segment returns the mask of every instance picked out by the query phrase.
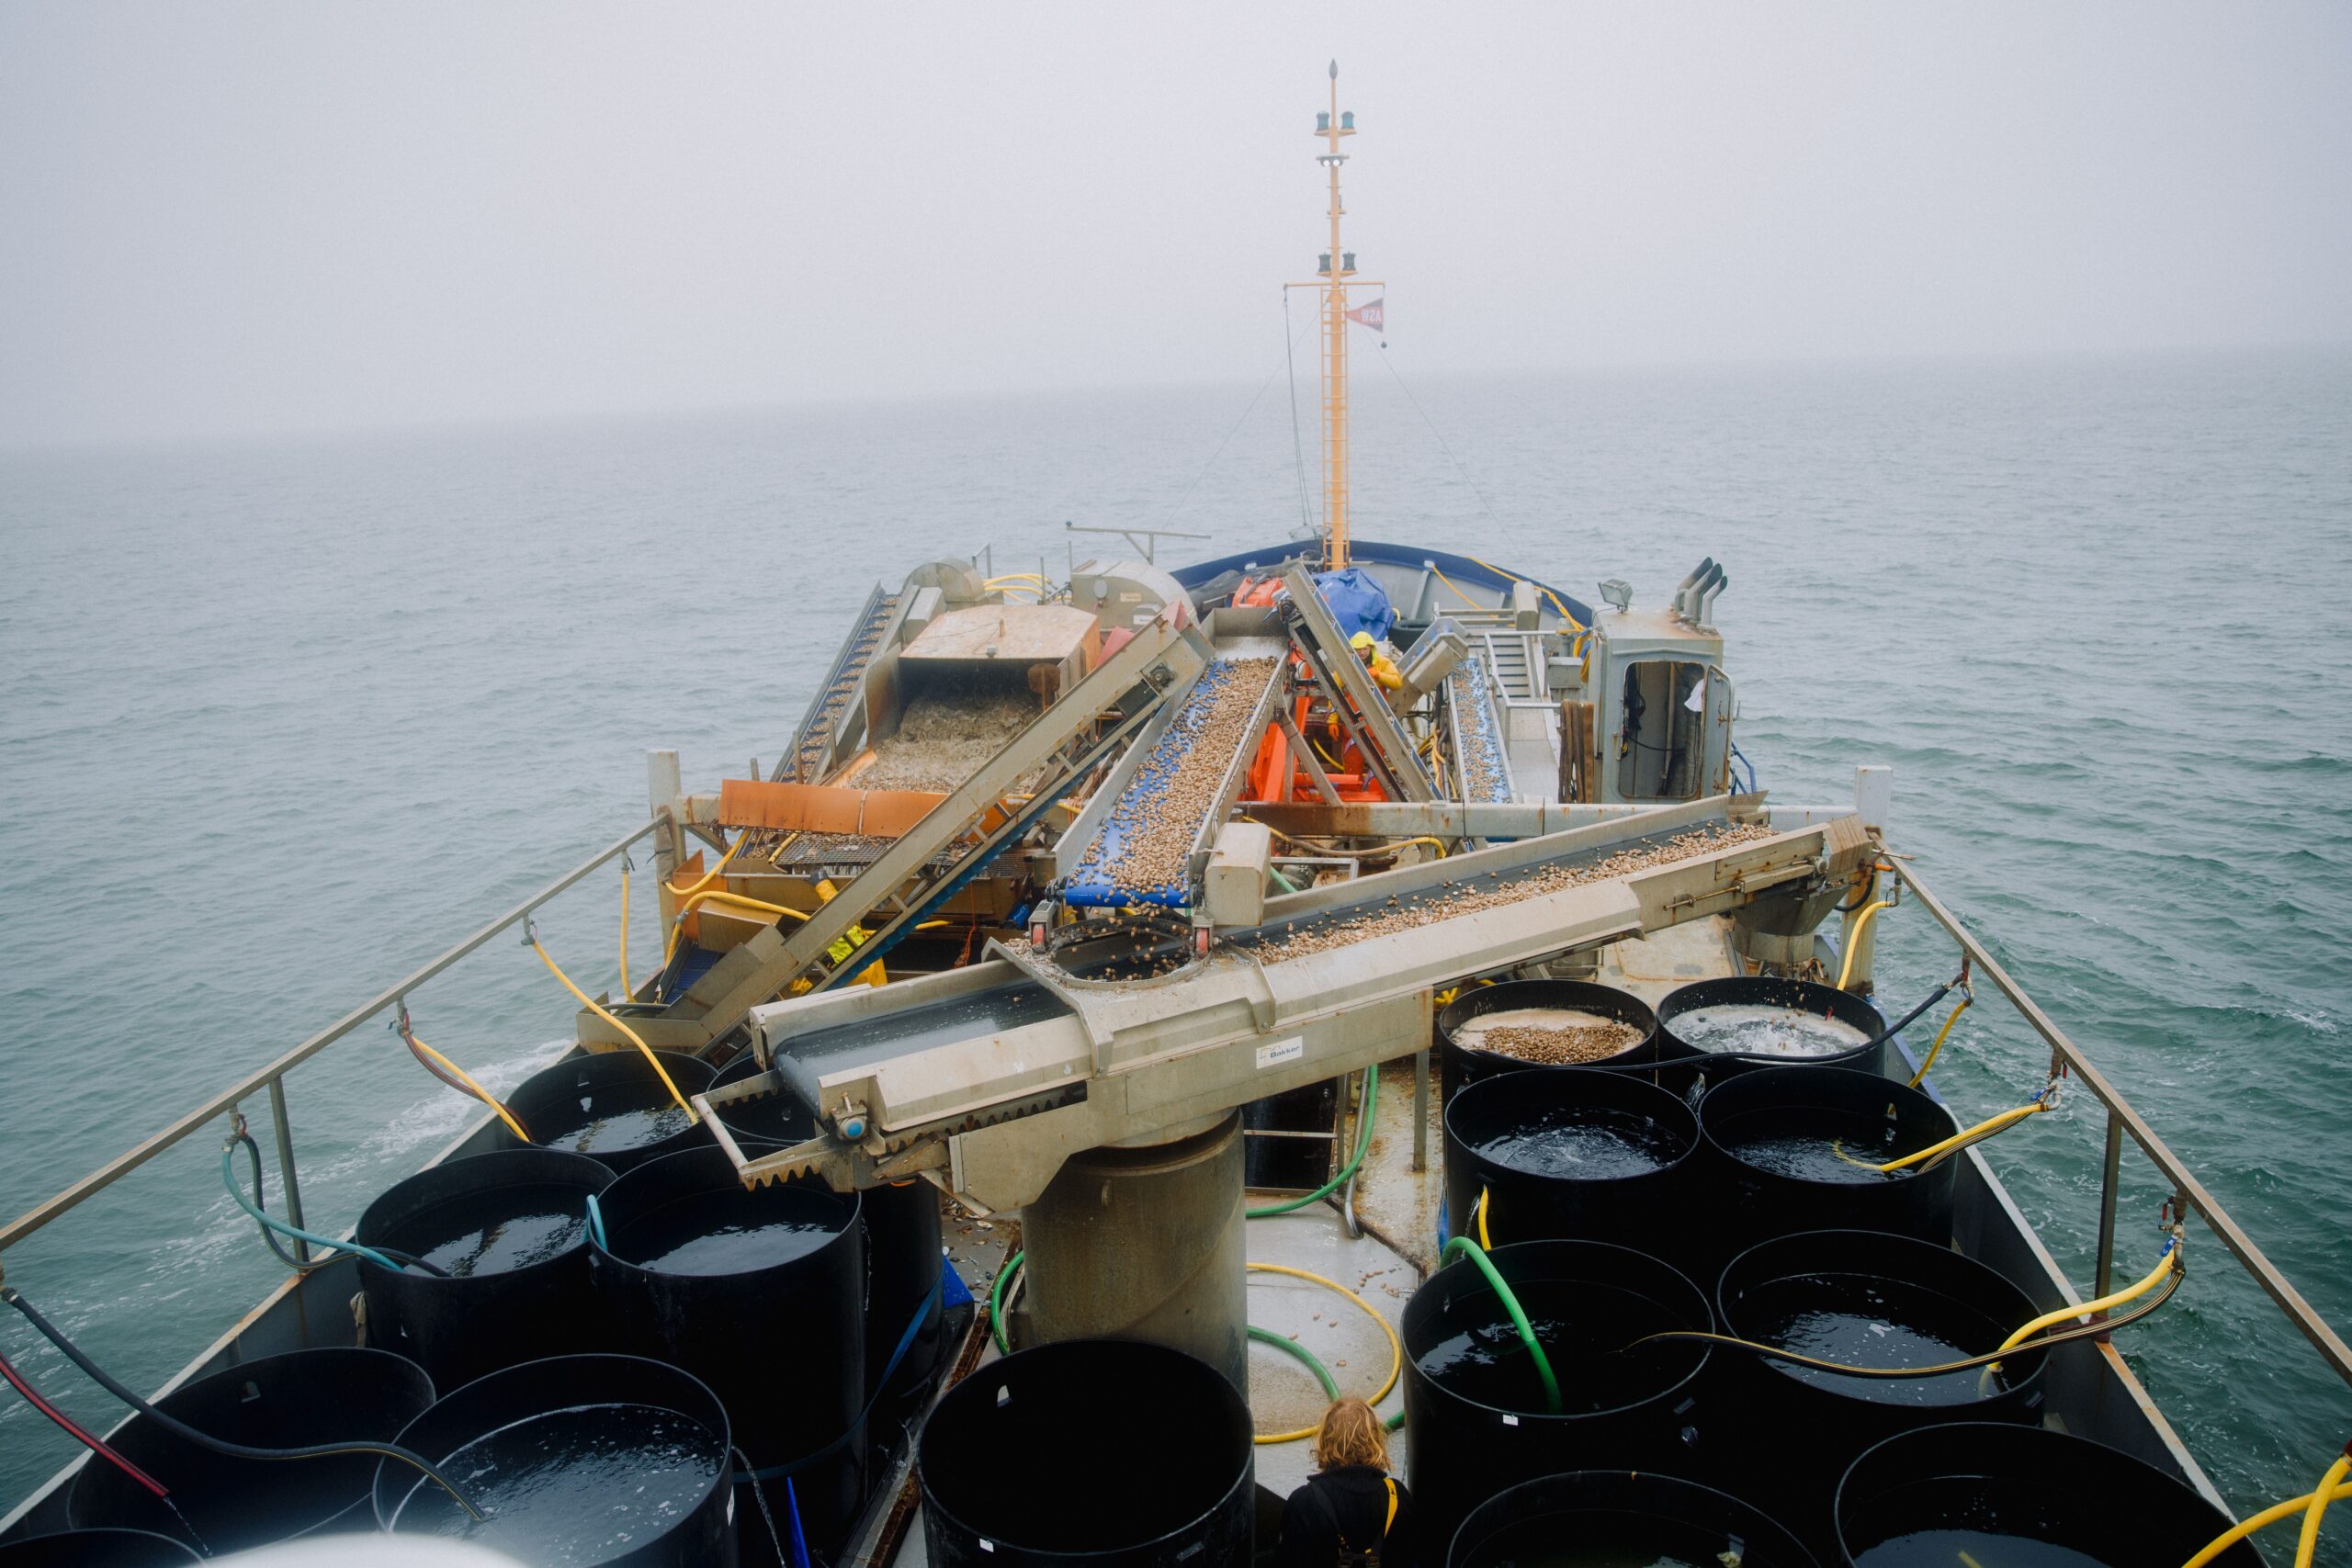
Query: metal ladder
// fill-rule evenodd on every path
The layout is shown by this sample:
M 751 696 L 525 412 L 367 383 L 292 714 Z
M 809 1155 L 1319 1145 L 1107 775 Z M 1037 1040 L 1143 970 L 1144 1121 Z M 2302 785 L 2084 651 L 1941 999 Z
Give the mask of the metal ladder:
M 899 600 L 877 582 L 859 614 L 854 629 L 842 645 L 795 735 L 788 761 L 779 762 L 773 776 L 775 781 L 817 782 L 831 751 L 842 716 L 862 685 L 865 671 L 877 649 Z

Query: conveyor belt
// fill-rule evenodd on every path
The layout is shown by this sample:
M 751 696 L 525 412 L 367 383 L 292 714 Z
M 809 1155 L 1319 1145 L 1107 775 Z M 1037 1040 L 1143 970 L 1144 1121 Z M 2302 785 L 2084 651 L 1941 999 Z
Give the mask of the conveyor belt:
M 1077 907 L 1184 906 L 1190 899 L 1190 856 L 1200 845 L 1210 818 L 1230 803 L 1227 786 L 1245 755 L 1261 739 L 1266 695 L 1281 668 L 1280 658 L 1219 658 L 1210 663 L 1102 824 L 1062 890 L 1066 902 Z
M 1466 803 L 1507 803 L 1514 797 L 1514 786 L 1497 716 L 1484 657 L 1474 652 L 1466 656 L 1446 678 L 1447 694 L 1458 743 L 1456 761 L 1463 774 L 1454 794 Z

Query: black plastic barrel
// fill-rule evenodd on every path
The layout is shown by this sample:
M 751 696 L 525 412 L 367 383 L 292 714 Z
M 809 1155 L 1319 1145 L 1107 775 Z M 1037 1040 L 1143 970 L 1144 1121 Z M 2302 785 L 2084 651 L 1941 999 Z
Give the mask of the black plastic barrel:
M 67 1522 L 75 1529 L 121 1527 L 164 1534 L 212 1556 L 314 1533 L 368 1529 L 367 1499 L 376 1460 L 369 1454 L 288 1461 L 232 1458 L 193 1444 L 136 1415 L 110 1440 L 110 1446 L 169 1490 L 169 1503 L 158 1499 L 116 1467 L 102 1461 L 85 1463 L 67 1492 Z M 319 1348 L 260 1359 L 204 1377 L 153 1403 L 158 1411 L 214 1438 L 256 1449 L 308 1447 L 346 1440 L 387 1441 L 434 1402 L 435 1387 L 421 1367 L 402 1358 L 375 1349 Z
M 1470 1513 L 1453 1537 L 1444 1568 L 1505 1568 L 1530 1562 L 1736 1564 L 1737 1568 L 1815 1568 L 1815 1559 L 1790 1532 L 1761 1512 L 1729 1495 L 1672 1476 L 1621 1471 L 1584 1471 L 1549 1476 L 1508 1488 Z
M 1724 1272 L 1716 1295 L 1717 1318 L 1725 1334 L 1857 1367 L 1918 1367 L 1960 1360 L 1991 1351 L 2041 1311 L 2023 1291 L 1990 1268 L 1942 1246 L 1879 1232 L 1840 1230 L 1806 1233 L 1763 1243 L 1735 1259 Z M 2046 1352 L 2014 1352 L 1995 1372 L 1974 1369 L 1926 1379 L 1884 1380 L 1845 1376 L 1728 1348 L 1718 1351 L 1710 1379 L 1728 1416 L 1758 1432 L 1777 1427 L 1805 1436 L 1802 1444 L 1757 1443 L 1718 1483 L 1774 1508 L 1786 1524 L 1825 1555 L 1833 1550 L 1830 1512 L 1836 1480 L 1861 1450 L 1896 1433 L 1938 1422 L 2036 1422 L 2043 1403 Z
M 1546 1475 L 1602 1466 L 1688 1474 L 1704 1457 L 1696 1390 L 1711 1351 L 1703 1341 L 1669 1341 L 1626 1348 L 1647 1335 L 1672 1330 L 1709 1331 L 1713 1320 L 1704 1294 L 1683 1275 L 1646 1254 L 1593 1241 L 1543 1241 L 1497 1247 L 1488 1258 L 1529 1318 L 1562 1389 L 1562 1411 L 1550 1415 L 1539 1377 L 1502 1303 L 1472 1260 L 1458 1254 L 1417 1291 L 1402 1315 L 1408 1475 L 1426 1541 L 1445 1541 L 1470 1510 L 1504 1487 Z
M 489 1521 L 473 1523 L 446 1491 L 408 1464 L 388 1458 L 374 1469 L 373 1506 L 379 1526 L 398 1534 L 463 1536 L 524 1562 L 648 1568 L 734 1563 L 728 1415 L 709 1388 L 677 1368 L 633 1356 L 586 1355 L 539 1359 L 492 1374 L 440 1400 L 402 1431 L 398 1440 L 458 1483 Z
M 924 1425 L 917 1452 L 930 1568 L 1037 1563 L 1153 1568 L 1248 1563 L 1252 1556 L 1255 1487 L 1251 1419 L 1247 1405 L 1224 1375 L 1204 1362 L 1159 1344 L 1080 1338 L 1045 1345 L 983 1366 L 943 1395 Z
M 522 1146 L 451 1160 L 394 1184 L 363 1212 L 355 1234 L 360 1245 L 390 1247 L 430 1261 L 448 1272 L 443 1279 L 412 1267 L 395 1272 L 362 1260 L 368 1342 L 420 1362 L 440 1388 L 453 1389 L 496 1370 L 529 1360 L 601 1348 L 589 1298 L 586 1201 L 612 1184 L 613 1173 L 592 1157 Z
M 1861 1455 L 1846 1473 L 1836 1495 L 1838 1561 L 1851 1568 L 1947 1568 L 1972 1558 L 1985 1564 L 2030 1562 L 2045 1568 L 2146 1568 L 2182 1562 L 2230 1527 L 2233 1520 L 2179 1479 L 2105 1444 L 2035 1427 L 1959 1423 L 1923 1428 L 1889 1438 Z M 2250 1541 L 2240 1540 L 2215 1559 L 2215 1568 L 2262 1568 L 2262 1559 Z
M 169 1538 L 144 1531 L 113 1529 L 61 1531 L 0 1542 L 0 1568 L 171 1568 L 204 1561 L 197 1551 Z
M 723 1150 L 712 1145 L 647 1163 L 617 1179 L 600 1200 L 605 1234 L 593 1263 L 600 1310 L 620 1348 L 673 1363 L 703 1380 L 727 1406 L 735 1438 L 756 1472 L 794 1465 L 793 1488 L 812 1548 L 823 1553 L 857 1516 L 865 1476 L 864 1324 L 866 1268 L 858 1200 L 805 1181 L 745 1189 Z M 780 1510 L 784 1489 L 779 1479 L 768 1495 Z
M 1862 1229 L 1899 1234 L 1939 1244 L 1951 1240 L 1958 1162 L 1949 1156 L 1926 1170 L 1882 1173 L 1868 1168 L 1929 1147 L 1959 1131 L 1951 1112 L 1927 1094 L 1878 1074 L 1843 1068 L 1792 1066 L 1757 1069 L 1718 1083 L 1702 1099 L 1698 1111 L 1709 1223 L 1718 1231 L 1723 1260 L 1773 1236 L 1820 1229 Z
M 685 1114 L 643 1055 L 631 1048 L 568 1057 L 529 1077 L 505 1100 L 506 1108 L 522 1122 L 535 1146 L 588 1155 L 620 1175 L 650 1160 L 710 1142 L 708 1131 Z M 689 1098 L 708 1089 L 714 1070 L 697 1058 L 663 1051 L 659 1061 L 680 1093 Z M 503 1146 L 520 1143 L 502 1121 L 495 1129 Z
M 1669 1245 L 1692 1231 L 1687 1209 L 1699 1140 L 1698 1118 L 1682 1100 L 1635 1077 L 1565 1066 L 1489 1077 L 1461 1091 L 1444 1110 L 1444 1175 L 1448 1224 L 1453 1233 L 1478 1237 L 1477 1204 L 1487 1194 L 1487 1232 L 1497 1247 L 1518 1241 L 1568 1239 L 1605 1241 L 1683 1258 Z
M 1440 1089 L 1442 1107 L 1464 1088 L 1482 1078 L 1544 1065 L 1456 1043 L 1458 1034 L 1473 1021 L 1496 1012 L 1534 1009 L 1571 1010 L 1629 1025 L 1640 1031 L 1640 1039 L 1605 1060 L 1614 1066 L 1655 1061 L 1659 1021 L 1649 1006 L 1629 993 L 1596 983 L 1546 979 L 1511 981 L 1465 988 L 1437 1015 L 1436 1025 L 1440 1052 Z
M 912 1181 L 866 1190 L 860 1194 L 870 1273 L 865 1325 L 867 1396 L 876 1395 L 888 1371 L 889 1386 L 876 1408 L 881 1415 L 895 1412 L 927 1389 L 943 1350 L 943 1240 L 938 1196 L 927 1183 Z M 816 1134 L 815 1115 L 789 1092 L 780 1092 L 725 1109 L 720 1117 L 739 1145 L 747 1150 L 790 1146 Z M 748 1051 L 715 1078 L 714 1089 L 738 1082 L 763 1070 Z
M 1661 1000 L 1657 1009 L 1661 1058 L 1694 1062 L 1711 1084 L 1758 1067 L 1798 1065 L 1844 1067 L 1883 1073 L 1886 1060 L 1885 1021 L 1868 1000 L 1826 985 L 1771 976 L 1737 976 L 1700 981 L 1677 988 Z M 1765 1054 L 1711 1048 L 1703 1025 L 1713 1010 L 1721 1008 L 1782 1010 L 1841 1024 L 1860 1036 L 1855 1043 L 1815 1054 Z

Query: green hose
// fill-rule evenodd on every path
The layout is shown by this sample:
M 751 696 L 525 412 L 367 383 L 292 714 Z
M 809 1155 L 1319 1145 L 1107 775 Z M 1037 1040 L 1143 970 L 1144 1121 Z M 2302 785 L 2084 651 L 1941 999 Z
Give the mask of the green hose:
M 1359 1137 L 1352 1156 L 1345 1167 L 1329 1181 L 1320 1188 L 1303 1196 L 1262 1207 L 1245 1210 L 1245 1218 L 1252 1219 L 1273 1216 L 1295 1211 L 1318 1201 L 1339 1189 L 1353 1176 L 1366 1156 L 1373 1129 L 1378 1081 L 1377 1066 L 1366 1068 L 1366 1088 L 1361 1114 Z
M 232 1160 L 237 1146 L 233 1142 L 223 1148 L 221 1166 L 223 1181 L 233 1200 L 245 1213 L 266 1227 L 312 1245 L 332 1250 L 349 1252 L 374 1262 L 394 1273 L 403 1272 L 401 1267 L 376 1250 L 355 1243 L 335 1241 L 288 1224 L 270 1215 L 249 1200 L 236 1181 Z
M 992 1333 L 1000 1354 L 1010 1356 L 1012 1352 L 1005 1328 L 1003 1296 L 1008 1284 L 1025 1258 L 1025 1249 L 1012 1254 L 1000 1269 L 991 1288 L 989 1298 Z
M 1544 1389 L 1547 1413 L 1556 1415 L 1562 1413 L 1563 1402 L 1560 1389 L 1548 1359 L 1520 1303 L 1481 1247 L 1467 1236 L 1458 1235 L 1450 1238 L 1441 1256 L 1441 1264 L 1459 1251 L 1467 1256 L 1483 1274 L 1504 1306 L 1532 1358 Z
M 1306 1364 L 1321 1384 L 1328 1399 L 1336 1401 L 1340 1393 L 1335 1379 L 1323 1362 L 1303 1345 L 1286 1337 L 1250 1324 L 1247 1328 L 1249 1337 L 1272 1346 L 1290 1354 Z

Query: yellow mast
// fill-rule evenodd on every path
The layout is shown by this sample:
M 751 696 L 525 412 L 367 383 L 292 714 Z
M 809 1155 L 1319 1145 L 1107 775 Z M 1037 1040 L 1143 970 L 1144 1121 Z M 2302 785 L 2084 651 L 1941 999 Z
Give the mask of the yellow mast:
M 1353 274 L 1352 256 L 1341 247 L 1340 168 L 1347 157 L 1340 150 L 1341 139 L 1354 134 L 1351 113 L 1342 115 L 1337 103 L 1337 60 L 1329 65 L 1330 95 L 1329 112 L 1318 116 L 1317 135 L 1326 141 L 1328 149 L 1317 160 L 1328 168 L 1329 241 L 1319 269 L 1325 295 L 1323 331 L 1323 380 L 1326 566 L 1330 570 L 1349 565 L 1349 493 L 1347 322 L 1348 277 Z

